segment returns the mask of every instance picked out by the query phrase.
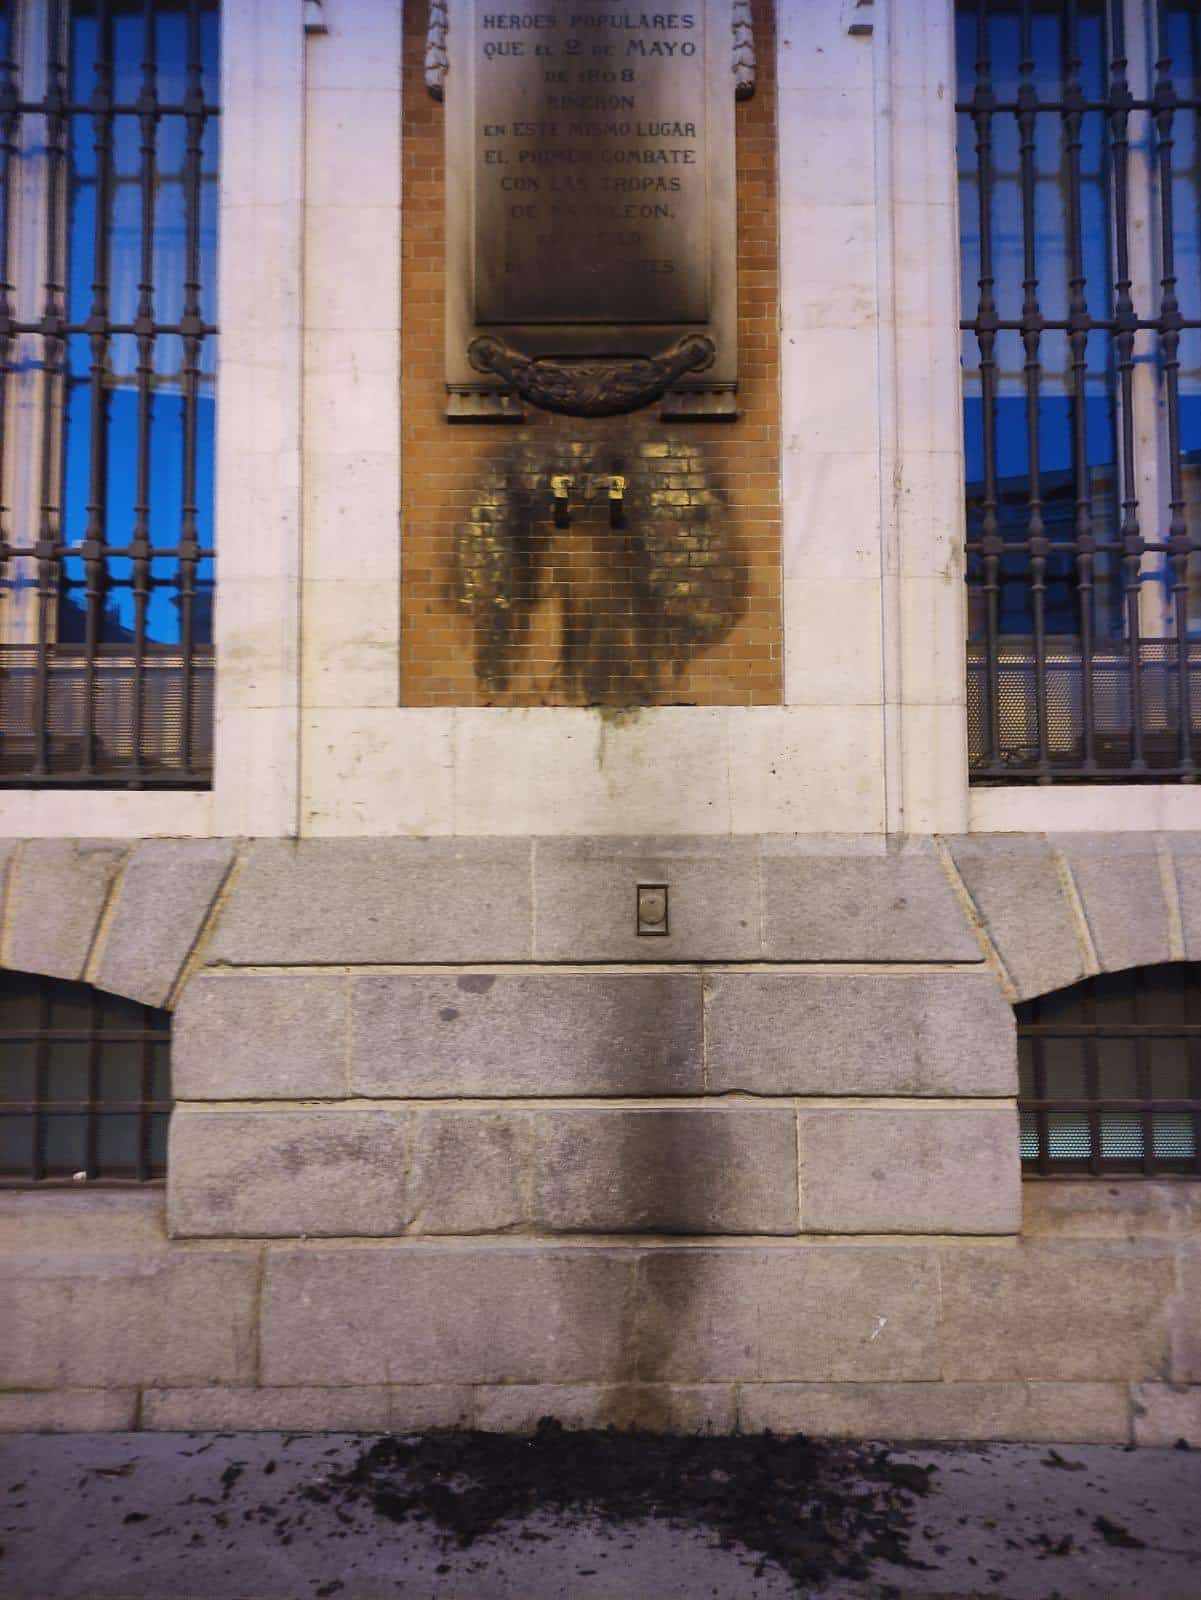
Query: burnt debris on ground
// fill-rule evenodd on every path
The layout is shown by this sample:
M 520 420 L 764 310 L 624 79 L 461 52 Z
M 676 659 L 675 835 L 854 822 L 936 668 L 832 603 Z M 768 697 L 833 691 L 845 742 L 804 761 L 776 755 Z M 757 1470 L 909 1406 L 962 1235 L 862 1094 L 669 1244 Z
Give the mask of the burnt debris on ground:
M 350 1466 L 294 1490 L 298 1500 L 325 1506 L 358 1524 L 361 1515 L 426 1523 L 463 1548 L 542 1512 L 588 1514 L 604 1524 L 626 1524 L 653 1519 L 710 1533 L 725 1547 L 740 1546 L 763 1563 L 773 1562 L 804 1586 L 839 1578 L 863 1579 L 877 1560 L 918 1567 L 908 1548 L 916 1498 L 928 1494 L 934 1469 L 893 1460 L 887 1447 L 816 1441 L 800 1436 L 665 1436 L 636 1430 L 570 1431 L 545 1418 L 531 1437 L 465 1430 L 380 1438 L 363 1449 Z M 304 1523 L 303 1509 L 293 1506 L 280 1536 Z

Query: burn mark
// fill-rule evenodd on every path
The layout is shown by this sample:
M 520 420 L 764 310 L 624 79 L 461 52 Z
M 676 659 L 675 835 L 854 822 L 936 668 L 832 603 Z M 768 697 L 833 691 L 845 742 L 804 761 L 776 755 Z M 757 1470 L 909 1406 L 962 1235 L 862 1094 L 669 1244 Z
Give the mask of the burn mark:
M 549 702 L 631 707 L 671 699 L 670 682 L 696 654 L 724 639 L 746 608 L 745 568 L 700 443 L 637 438 L 613 429 L 605 443 L 518 442 L 486 463 L 457 542 L 452 598 L 472 617 L 476 679 L 494 704 L 532 686 Z M 622 484 L 621 516 L 613 516 L 608 486 L 617 478 Z

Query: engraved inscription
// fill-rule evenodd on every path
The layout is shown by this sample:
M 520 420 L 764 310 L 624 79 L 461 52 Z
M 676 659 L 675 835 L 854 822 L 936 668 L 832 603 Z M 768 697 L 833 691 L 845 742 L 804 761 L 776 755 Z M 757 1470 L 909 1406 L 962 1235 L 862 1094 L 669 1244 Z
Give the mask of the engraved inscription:
M 478 324 L 704 323 L 710 314 L 705 0 L 679 0 L 682 9 L 640 9 L 634 0 L 472 0 L 474 310 Z

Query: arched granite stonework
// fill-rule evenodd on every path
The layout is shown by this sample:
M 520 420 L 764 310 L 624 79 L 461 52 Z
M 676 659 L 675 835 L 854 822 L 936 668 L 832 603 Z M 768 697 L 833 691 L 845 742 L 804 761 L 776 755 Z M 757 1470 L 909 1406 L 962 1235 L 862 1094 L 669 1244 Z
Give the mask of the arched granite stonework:
M 948 849 L 1006 981 L 1012 999 L 1023 1000 L 1069 985 L 1094 974 L 1178 959 L 1201 959 L 1201 833 L 1149 833 L 974 836 L 948 839 Z
M 138 843 L 31 841 L 10 853 L 3 961 L 177 1007 L 168 1236 L 161 1196 L 0 1195 L 0 1426 L 409 1427 L 448 1422 L 519 1428 L 550 1412 L 572 1420 L 925 1437 L 1145 1440 L 1201 1436 L 1201 1184 L 1019 1185 L 1013 1002 L 1097 971 L 1201 954 L 1201 834 L 950 838 L 409 839 Z M 672 939 L 638 940 L 633 917 L 637 882 L 670 884 Z
M 86 980 L 107 991 L 157 1008 L 174 1004 L 176 987 L 234 860 L 234 844 L 223 840 L 145 840 L 132 845 L 106 840 L 38 839 L 0 843 L 0 866 L 4 887 L 3 942 L 0 946 L 0 964 L 7 968 L 72 980 Z

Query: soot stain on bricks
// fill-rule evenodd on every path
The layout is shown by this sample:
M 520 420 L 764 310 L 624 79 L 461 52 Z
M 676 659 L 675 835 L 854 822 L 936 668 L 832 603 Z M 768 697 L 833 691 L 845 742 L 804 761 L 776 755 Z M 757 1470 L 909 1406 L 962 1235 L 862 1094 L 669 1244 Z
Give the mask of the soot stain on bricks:
M 672 700 L 671 685 L 695 655 L 725 639 L 747 607 L 747 567 L 721 496 L 714 490 L 704 445 L 693 440 L 649 439 L 633 423 L 609 425 L 603 439 L 522 441 L 485 459 L 476 481 L 469 516 L 458 530 L 449 600 L 471 618 L 476 679 L 487 702 L 501 705 L 532 690 L 555 702 L 622 708 Z

